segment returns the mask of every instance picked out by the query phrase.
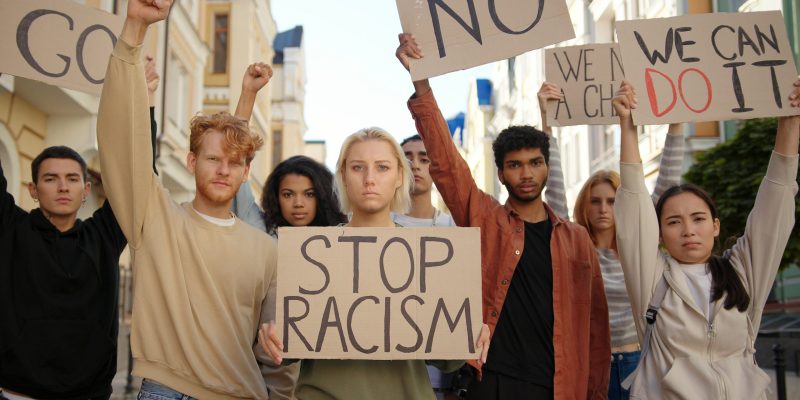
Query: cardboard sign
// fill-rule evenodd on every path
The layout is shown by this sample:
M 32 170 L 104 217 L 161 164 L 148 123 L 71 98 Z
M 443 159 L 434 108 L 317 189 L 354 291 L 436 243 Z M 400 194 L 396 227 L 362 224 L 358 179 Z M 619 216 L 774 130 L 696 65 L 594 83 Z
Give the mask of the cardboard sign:
M 639 105 L 632 113 L 635 124 L 660 124 L 695 121 L 707 121 L 793 115 L 799 112 L 790 106 L 787 99 L 792 89 L 797 73 L 783 18 L 779 11 L 761 12 L 702 14 L 668 18 L 618 22 L 616 30 L 627 78 L 636 88 Z
M 91 7 L 80 5 L 73 1 L 53 0 L 3 0 L 0 5 L 0 72 L 31 79 L 96 95 L 100 95 L 109 58 L 125 19 Z
M 322 359 L 465 359 L 477 358 L 475 346 L 482 324 L 480 252 L 480 228 L 305 228 L 281 228 L 279 232 L 277 310 L 276 324 L 283 341 L 285 356 L 289 358 Z
M 550 126 L 595 125 L 617 124 L 619 121 L 611 102 L 622 81 L 624 73 L 618 44 L 591 44 L 589 45 L 549 48 L 545 50 L 545 68 L 546 80 L 560 87 L 564 96 L 560 101 L 550 100 L 547 105 L 547 121 Z
M 411 61 L 411 75 L 413 80 L 419 80 L 508 58 L 539 48 L 575 37 L 565 0 L 504 1 L 490 0 L 396 0 L 403 31 L 414 35 L 425 55 L 424 59 Z

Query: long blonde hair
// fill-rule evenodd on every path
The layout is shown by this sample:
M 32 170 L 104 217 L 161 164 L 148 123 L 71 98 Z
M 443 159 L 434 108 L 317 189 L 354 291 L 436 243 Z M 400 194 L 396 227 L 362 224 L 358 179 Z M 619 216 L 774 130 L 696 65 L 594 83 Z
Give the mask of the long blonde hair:
M 391 203 L 391 211 L 400 214 L 406 213 L 410 208 L 411 201 L 410 196 L 411 182 L 412 176 L 409 164 L 406 160 L 402 149 L 398 143 L 389 133 L 382 129 L 377 127 L 371 127 L 357 131 L 346 138 L 342 146 L 336 166 L 335 183 L 335 190 L 338 196 L 342 212 L 347 213 L 352 212 L 352 206 L 347 195 L 343 179 L 348 154 L 353 144 L 370 140 L 374 140 L 383 141 L 389 144 L 395 157 L 402 176 L 401 175 L 402 186 L 396 190 Z
M 616 171 L 608 170 L 601 170 L 590 176 L 581 189 L 576 200 L 573 214 L 576 222 L 586 228 L 594 244 L 597 245 L 596 233 L 593 228 L 589 219 L 588 212 L 591 200 L 591 191 L 593 187 L 601 183 L 608 183 L 616 192 L 621 184 L 620 175 Z M 612 248 L 616 249 L 616 238 L 614 234 L 614 240 L 612 243 Z

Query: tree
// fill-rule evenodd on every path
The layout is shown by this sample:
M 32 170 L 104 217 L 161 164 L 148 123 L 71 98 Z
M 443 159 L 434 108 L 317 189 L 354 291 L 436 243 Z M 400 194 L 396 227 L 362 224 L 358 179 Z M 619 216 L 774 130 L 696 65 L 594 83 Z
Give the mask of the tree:
M 717 204 L 721 226 L 720 238 L 723 243 L 730 244 L 728 238 L 742 236 L 747 218 L 754 203 L 758 188 L 766 172 L 768 161 L 774 145 L 777 122 L 775 118 L 746 120 L 733 139 L 725 142 L 699 156 L 696 162 L 684 176 L 685 181 L 699 185 L 707 191 Z M 793 263 L 800 265 L 800 228 L 795 224 L 781 262 L 781 268 Z M 800 202 L 795 200 L 795 219 L 800 221 Z

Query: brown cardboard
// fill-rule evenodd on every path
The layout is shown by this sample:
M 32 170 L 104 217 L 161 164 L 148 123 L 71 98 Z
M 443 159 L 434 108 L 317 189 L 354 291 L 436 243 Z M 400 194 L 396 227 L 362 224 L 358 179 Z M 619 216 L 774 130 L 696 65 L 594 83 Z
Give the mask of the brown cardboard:
M 125 19 L 91 7 L 81 5 L 73 1 L 53 0 L 3 0 L 0 5 L 0 72 L 44 82 L 53 85 L 77 90 L 96 95 L 100 95 L 109 57 Z
M 280 228 L 278 252 L 277 329 L 284 343 L 285 357 L 305 359 L 475 359 L 478 355 L 474 348 L 482 325 L 481 296 L 480 241 L 479 228 L 388 228 L 304 227 L 300 228 Z M 454 332 L 450 331 L 448 317 L 440 311 L 434 334 L 430 335 L 433 318 L 440 300 L 454 323 Z M 424 242 L 426 264 L 447 259 L 447 246 L 443 241 L 451 243 L 453 256 L 443 265 L 422 267 L 421 249 Z M 374 242 L 358 242 L 358 269 L 354 268 L 354 237 Z M 388 242 L 387 248 L 381 269 L 381 253 Z M 422 288 L 421 270 L 425 271 L 424 292 Z M 304 302 L 308 303 L 308 314 L 302 317 L 306 308 Z M 413 277 L 410 267 L 412 257 L 414 262 Z M 297 332 L 303 336 L 311 350 L 303 342 Z M 329 279 L 327 286 L 325 275 L 323 265 Z M 303 317 L 291 325 L 292 319 Z M 457 317 L 463 306 L 465 311 Z M 328 317 L 324 316 L 327 307 Z
M 800 114 L 798 110 L 790 107 L 787 100 L 797 76 L 797 71 L 781 13 L 777 11 L 763 12 L 700 14 L 668 18 L 630 21 L 618 21 L 616 29 L 627 79 L 632 82 L 637 92 L 638 106 L 633 112 L 634 122 L 639 125 L 721 120 L 793 115 Z
M 605 125 L 619 123 L 611 102 L 624 76 L 618 44 L 590 44 L 588 45 L 549 48 L 545 50 L 545 70 L 546 80 L 560 87 L 564 96 L 560 101 L 552 100 L 547 103 L 547 121 L 550 126 L 595 125 Z
M 414 35 L 425 56 L 420 60 L 411 60 L 411 75 L 413 80 L 419 80 L 508 58 L 575 37 L 574 31 L 565 0 L 511 1 L 479 0 L 430 0 L 424 1 L 396 0 L 403 31 Z

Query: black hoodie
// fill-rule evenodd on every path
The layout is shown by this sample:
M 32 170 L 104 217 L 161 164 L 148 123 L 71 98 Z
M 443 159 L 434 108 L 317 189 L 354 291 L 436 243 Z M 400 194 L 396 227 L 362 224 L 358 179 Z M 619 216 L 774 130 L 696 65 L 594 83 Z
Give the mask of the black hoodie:
M 7 191 L 7 183 L 0 164 L 0 387 L 39 399 L 66 399 L 109 398 L 112 392 L 111 383 L 117 371 L 117 357 L 119 273 L 119 257 L 127 242 L 107 201 L 85 221 L 78 220 L 70 230 L 61 233 L 38 208 L 29 213 L 16 206 L 14 199 Z M 157 128 L 151 106 L 151 132 L 154 151 Z
M 61 233 L 37 208 L 29 213 L 16 206 L 13 198 L 6 190 L 7 183 L 0 167 L 0 387 L 37 398 L 50 399 L 86 398 L 111 395 L 111 382 L 117 370 L 118 297 L 119 277 L 118 260 L 127 242 L 107 202 L 86 221 L 77 220 L 73 228 Z

